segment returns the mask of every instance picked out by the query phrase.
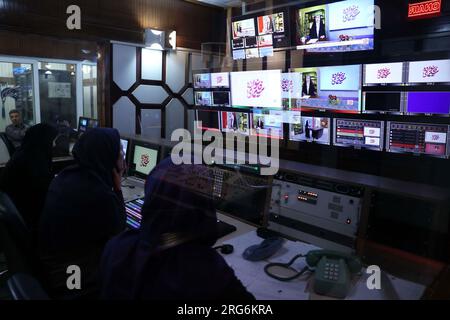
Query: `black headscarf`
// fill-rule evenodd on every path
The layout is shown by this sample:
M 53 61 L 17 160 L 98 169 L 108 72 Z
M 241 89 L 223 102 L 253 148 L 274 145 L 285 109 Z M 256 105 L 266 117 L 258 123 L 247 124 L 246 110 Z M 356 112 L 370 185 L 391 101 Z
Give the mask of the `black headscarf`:
M 35 229 L 35 226 L 43 208 L 47 191 L 50 183 L 53 177 L 52 170 L 52 151 L 53 141 L 57 134 L 57 129 L 47 124 L 38 124 L 28 129 L 22 142 L 21 146 L 6 165 L 0 180 L 0 189 L 9 195 L 31 229 Z
M 217 220 L 213 195 L 213 174 L 205 165 L 176 165 L 172 163 L 171 158 L 163 160 L 150 174 L 145 184 L 145 199 L 142 211 L 142 221 L 140 231 L 140 239 L 144 242 L 153 250 L 169 239 L 184 242 L 199 242 L 211 246 L 215 243 L 217 234 L 216 226 Z
M 72 152 L 75 159 L 79 167 L 87 169 L 99 176 L 108 186 L 112 187 L 113 185 L 112 171 L 116 165 L 120 152 L 120 134 L 116 129 L 106 128 L 96 128 L 84 133 L 75 145 Z

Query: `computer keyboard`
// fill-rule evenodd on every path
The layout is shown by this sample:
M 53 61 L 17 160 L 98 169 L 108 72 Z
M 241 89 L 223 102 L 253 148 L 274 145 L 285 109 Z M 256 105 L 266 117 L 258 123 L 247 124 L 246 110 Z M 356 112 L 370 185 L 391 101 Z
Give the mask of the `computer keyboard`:
M 143 198 L 130 201 L 125 203 L 125 206 L 127 218 L 127 227 L 132 229 L 136 229 L 140 228 L 142 217 L 141 211 L 144 203 L 144 199 Z M 235 226 L 224 222 L 220 220 L 217 220 L 217 239 L 221 238 L 237 230 Z

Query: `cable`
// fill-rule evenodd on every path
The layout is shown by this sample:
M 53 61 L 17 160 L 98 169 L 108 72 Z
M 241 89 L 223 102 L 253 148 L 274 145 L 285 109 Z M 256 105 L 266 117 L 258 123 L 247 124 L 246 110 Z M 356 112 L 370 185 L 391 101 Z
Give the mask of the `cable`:
M 300 258 L 305 257 L 305 255 L 301 254 L 295 256 L 287 263 L 271 263 L 267 264 L 264 268 L 265 273 L 269 276 L 277 280 L 282 281 L 290 281 L 295 279 L 299 277 L 305 273 L 307 271 L 313 271 L 307 266 L 306 266 L 299 272 L 293 268 L 290 267 L 296 260 Z M 297 273 L 293 276 L 285 278 L 283 277 L 279 277 L 271 273 L 270 273 L 268 269 L 272 267 L 279 267 L 288 269 L 296 272 Z

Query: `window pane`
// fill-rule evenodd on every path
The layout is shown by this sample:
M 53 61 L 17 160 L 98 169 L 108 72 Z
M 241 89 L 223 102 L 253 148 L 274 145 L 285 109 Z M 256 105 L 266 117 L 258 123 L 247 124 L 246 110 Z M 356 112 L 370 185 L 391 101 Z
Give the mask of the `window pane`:
M 83 83 L 83 116 L 90 118 L 98 119 L 97 100 L 97 65 L 82 65 Z
M 61 121 L 67 121 L 72 128 L 77 128 L 76 85 L 76 66 L 72 64 L 39 62 L 39 82 L 40 98 L 41 122 L 56 124 L 58 120 Z
M 11 123 L 9 119 L 9 111 L 15 109 L 20 111 L 25 124 L 30 125 L 34 124 L 33 71 L 31 64 L 27 64 L 4 62 L 0 62 L 0 81 L 1 103 L 0 130 L 2 133 L 5 129 Z

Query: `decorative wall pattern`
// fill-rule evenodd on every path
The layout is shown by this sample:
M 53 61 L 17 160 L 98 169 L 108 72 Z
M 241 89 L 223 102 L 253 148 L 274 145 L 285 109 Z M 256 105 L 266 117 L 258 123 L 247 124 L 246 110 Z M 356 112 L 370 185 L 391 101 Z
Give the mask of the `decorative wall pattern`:
M 169 138 L 174 129 L 188 128 L 188 109 L 193 108 L 193 97 L 190 67 L 192 62 L 200 68 L 204 67 L 200 57 L 193 57 L 192 53 L 185 51 L 174 51 L 166 52 L 119 44 L 112 44 L 112 71 L 111 96 L 113 123 L 113 127 L 117 128 L 122 134 L 139 134 L 153 138 Z

